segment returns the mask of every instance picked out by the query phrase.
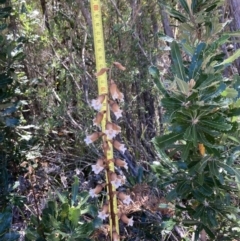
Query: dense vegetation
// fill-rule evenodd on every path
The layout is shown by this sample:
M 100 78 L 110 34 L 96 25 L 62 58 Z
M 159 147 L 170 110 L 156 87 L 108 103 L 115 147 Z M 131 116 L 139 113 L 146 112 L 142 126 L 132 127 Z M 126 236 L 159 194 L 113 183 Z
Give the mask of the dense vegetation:
M 115 60 L 125 66 L 125 72 L 113 67 L 110 74 L 124 95 L 123 116 L 116 121 L 121 128 L 121 135 L 117 135 L 116 140 L 125 144 L 127 151 L 123 152 L 115 151 L 115 156 L 128 164 L 128 170 L 118 167 L 117 172 L 126 178 L 125 184 L 118 191 L 126 193 L 132 198 L 127 207 L 120 202 L 119 208 L 134 221 L 132 226 L 120 221 L 120 240 L 233 240 L 239 240 L 240 228 L 239 192 L 240 188 L 240 140 L 239 136 L 240 92 L 240 52 L 239 48 L 240 26 L 240 3 L 236 0 L 214 0 L 128 1 L 102 0 L 102 9 L 107 65 L 109 68 Z M 98 198 L 90 198 L 89 191 L 104 180 L 104 173 L 93 173 L 91 167 L 102 154 L 100 141 L 87 146 L 84 140 L 87 134 L 100 130 L 91 123 L 95 115 L 90 101 L 98 96 L 90 6 L 90 1 L 55 0 L 47 1 L 36 1 L 0 0 L 0 191 L 0 240 L 25 240 L 29 241 L 60 240 L 110 240 L 108 221 L 98 217 L 106 196 L 105 190 Z

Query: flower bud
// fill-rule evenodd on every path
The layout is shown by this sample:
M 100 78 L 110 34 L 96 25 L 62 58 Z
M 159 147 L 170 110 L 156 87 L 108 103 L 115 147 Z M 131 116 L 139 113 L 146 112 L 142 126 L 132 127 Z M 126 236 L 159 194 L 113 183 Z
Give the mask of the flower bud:
M 129 218 L 124 214 L 122 215 L 121 215 L 120 219 L 126 224 L 128 225 L 126 226 L 133 226 L 134 220 L 133 222 L 133 217 Z
M 89 145 L 89 144 L 94 142 L 105 133 L 101 132 L 94 132 L 93 134 L 86 136 L 86 138 L 84 140 L 87 145 Z
M 128 170 L 128 163 L 127 165 L 126 161 L 119 159 L 114 159 L 114 161 L 115 165 L 119 167 L 123 167 Z

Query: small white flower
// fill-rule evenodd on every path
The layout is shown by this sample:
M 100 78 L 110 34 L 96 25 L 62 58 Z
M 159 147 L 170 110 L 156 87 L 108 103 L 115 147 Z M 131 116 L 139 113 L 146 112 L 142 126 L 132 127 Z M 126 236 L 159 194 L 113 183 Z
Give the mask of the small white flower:
M 95 189 L 90 189 L 89 191 L 89 195 L 93 198 L 99 196 L 95 193 Z
M 105 220 L 109 215 L 110 214 L 105 214 L 107 213 L 103 210 L 104 211 L 100 211 L 98 212 L 98 216 L 101 220 Z
M 122 144 L 119 146 L 119 150 L 123 153 L 125 153 L 126 149 L 127 150 L 124 144 Z
M 99 174 L 104 168 L 105 167 L 98 164 L 94 165 L 91 165 L 92 169 L 92 170 L 95 174 Z
M 98 184 L 94 189 L 90 189 L 89 191 L 89 195 L 93 198 L 98 196 L 98 195 L 102 190 L 104 188 L 106 184 Z
M 128 149 L 126 149 L 124 144 L 122 144 L 116 140 L 114 140 L 113 143 L 114 148 L 117 149 L 117 150 L 123 152 L 121 153 L 126 153 L 124 152 Z
M 95 132 L 90 135 L 86 136 L 86 139 L 85 137 L 84 142 L 88 145 L 94 142 L 100 137 L 103 135 L 103 132 Z
M 131 199 L 130 195 L 126 195 L 124 199 L 122 200 L 124 204 L 128 205 L 132 202 L 133 204 L 133 200 Z M 131 226 L 132 226 L 132 225 L 131 224 Z
M 87 136 L 84 140 L 84 142 L 88 145 L 92 143 L 93 142 L 90 137 L 91 136 Z
M 133 226 L 134 220 L 133 222 L 133 217 L 131 217 L 128 221 L 127 227 L 128 226 Z
M 133 226 L 134 220 L 133 222 L 133 217 L 129 218 L 124 214 L 121 216 L 121 220 L 126 224 L 128 225 L 126 226 Z
M 118 178 L 117 178 L 112 181 L 111 182 L 111 183 L 116 189 L 121 186 L 122 186 L 122 180 Z
M 123 112 L 120 108 L 118 111 L 114 112 L 114 114 L 116 117 L 116 119 L 120 119 L 118 118 L 122 117 L 122 112 Z
M 113 100 L 114 100 L 118 99 L 118 95 L 119 96 L 117 92 L 113 92 L 115 93 L 112 93 L 112 96 Z
M 118 132 L 112 129 L 107 129 L 103 132 L 107 135 L 108 139 L 113 139 L 115 137 L 117 137 L 115 136 L 119 133 Z
M 94 110 L 100 111 L 102 106 L 102 104 L 99 100 L 95 99 L 94 98 L 91 102 L 91 106 L 92 106 Z
M 102 107 L 103 102 L 105 98 L 105 95 L 100 95 L 96 98 L 98 99 L 95 99 L 91 100 L 91 105 L 95 110 L 100 111 Z
M 120 102 L 124 102 L 124 96 L 122 92 L 120 92 L 119 95 L 119 97 L 118 97 L 120 101 Z

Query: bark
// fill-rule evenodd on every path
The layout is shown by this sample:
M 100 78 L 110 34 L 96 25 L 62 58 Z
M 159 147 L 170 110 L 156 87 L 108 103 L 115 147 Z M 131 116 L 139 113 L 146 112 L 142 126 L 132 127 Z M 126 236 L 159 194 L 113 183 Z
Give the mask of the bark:
M 240 1 L 238 0 L 230 0 L 229 5 L 230 3 L 230 8 L 231 16 L 233 19 L 233 20 L 230 27 L 231 27 L 231 30 L 234 31 L 240 30 Z M 239 58 L 234 62 L 236 67 L 238 71 L 238 74 L 240 74 L 240 58 Z M 240 48 L 240 44 L 235 42 L 237 42 L 237 39 L 235 38 L 233 38 L 234 44 L 234 51 L 235 51 Z M 239 39 L 238 40 L 239 42 Z
M 171 27 L 170 24 L 167 13 L 166 12 L 164 8 L 164 6 L 160 5 L 160 13 L 161 17 L 164 30 L 164 33 L 170 37 L 174 38 L 173 32 Z
M 90 13 L 88 9 L 87 7 L 86 9 L 86 5 L 83 0 L 78 0 L 78 3 L 80 7 L 80 9 L 85 20 L 91 31 L 91 35 L 92 33 L 92 22 Z

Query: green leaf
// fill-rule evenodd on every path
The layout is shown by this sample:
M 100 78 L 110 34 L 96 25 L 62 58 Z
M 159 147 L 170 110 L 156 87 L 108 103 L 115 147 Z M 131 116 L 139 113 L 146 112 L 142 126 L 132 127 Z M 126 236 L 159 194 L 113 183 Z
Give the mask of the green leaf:
M 166 8 L 166 12 L 172 17 L 178 20 L 183 23 L 186 22 L 187 22 L 188 19 L 182 14 L 178 11 L 172 8 Z
M 233 88 L 227 88 L 220 94 L 223 96 L 227 98 L 236 98 L 238 95 L 238 91 Z
M 167 194 L 166 199 L 171 202 L 171 201 L 175 200 L 178 196 L 178 194 L 175 189 L 171 191 Z
M 189 6 L 188 5 L 186 1 L 184 0 L 179 0 L 180 2 L 180 3 L 186 12 L 186 13 L 190 14 Z
M 182 48 L 189 56 L 193 56 L 194 52 L 194 48 L 192 47 L 185 41 L 186 42 L 182 42 L 182 44 L 181 42 Z
M 192 58 L 191 63 L 189 67 L 189 80 L 194 79 L 196 82 L 197 77 L 196 76 L 201 69 L 201 68 L 203 61 L 203 56 L 204 50 L 206 46 L 206 44 L 204 43 L 200 43 L 197 47 Z
M 79 219 L 80 213 L 80 209 L 75 207 L 71 207 L 69 210 L 69 219 L 71 222 L 73 226 L 73 227 L 77 227 Z
M 233 136 L 229 135 L 227 135 L 227 139 L 228 139 L 232 141 L 238 143 L 236 144 L 240 144 L 240 140 Z
M 237 169 L 230 166 L 224 163 L 219 163 L 219 165 L 225 169 L 230 175 L 234 175 L 235 173 L 235 178 L 236 176 L 238 182 L 240 183 L 240 173 Z
M 189 155 L 190 149 L 192 147 L 192 143 L 188 141 L 187 142 L 183 149 L 182 154 L 181 156 L 183 160 L 187 160 Z
M 208 161 L 208 163 L 209 169 L 212 174 L 213 175 L 217 177 L 219 176 L 219 168 L 215 160 L 212 160 Z
M 183 136 L 183 135 L 182 131 L 181 133 L 171 133 L 163 136 L 155 137 L 153 140 L 154 145 L 161 149 L 168 147 L 171 143 L 172 144 L 178 140 L 181 140 Z
M 160 78 L 160 74 L 158 69 L 156 68 L 158 67 L 152 66 L 149 67 L 149 72 L 150 74 L 153 78 L 153 80 L 155 84 L 161 93 L 165 95 L 166 93 L 167 95 L 167 92 L 162 83 Z
M 217 87 L 213 89 L 215 90 L 211 91 L 211 93 L 207 94 L 209 93 L 204 93 L 203 91 L 201 98 L 202 101 L 206 101 L 210 99 L 212 99 L 219 96 L 226 88 L 226 84 L 222 83 Z
M 232 126 L 232 125 L 223 121 L 222 119 L 222 122 L 220 118 L 220 120 L 213 120 L 201 119 L 201 125 L 205 125 L 211 128 L 222 131 L 226 131 L 231 130 Z
M 212 195 L 214 190 L 213 189 L 213 188 L 205 184 L 201 186 L 197 189 L 197 190 L 203 194 L 203 195 L 207 196 L 211 196 Z
M 195 208 L 195 212 L 193 216 L 195 219 L 199 219 L 200 217 L 200 215 L 201 217 L 203 213 L 205 208 L 202 204 L 200 204 Z
M 240 108 L 234 108 L 232 109 L 227 111 L 227 113 L 226 113 L 228 117 L 239 116 L 240 114 Z
M 215 239 L 215 235 L 206 225 L 202 224 L 202 226 L 203 228 L 211 239 Z
M 176 76 L 180 79 L 184 81 L 186 81 L 186 77 L 185 70 L 184 68 L 182 59 L 179 46 L 178 45 L 175 41 L 173 41 L 170 46 L 171 48 L 171 55 L 173 62 L 172 68 Z
M 72 192 L 71 203 L 72 207 L 76 202 L 77 200 L 77 196 L 79 188 L 79 180 L 77 176 L 74 176 L 74 182 L 72 186 Z
M 184 138 L 189 141 L 192 141 L 193 145 L 196 146 L 197 146 L 197 135 L 196 126 L 194 125 L 190 125 L 186 130 L 184 134 Z
M 211 148 L 215 148 L 219 146 L 215 145 L 213 144 L 215 143 L 210 143 L 203 132 L 199 131 L 198 134 L 199 142 L 203 144 L 205 144 L 203 145 Z
M 180 79 L 176 76 L 175 76 L 174 80 L 175 80 L 178 86 L 180 91 L 184 94 L 187 95 L 189 92 L 189 88 L 188 84 L 184 81 Z
M 182 102 L 173 98 L 163 98 L 161 101 L 161 105 L 168 111 L 172 110 L 174 111 L 180 108 L 182 104 Z
M 214 66 L 215 67 L 223 65 L 232 63 L 234 61 L 240 57 L 240 49 L 238 49 L 233 55 L 226 59 L 221 63 Z
M 224 36 L 226 33 L 226 35 L 238 37 L 240 36 L 240 30 L 236 31 L 230 32 L 224 32 Z

